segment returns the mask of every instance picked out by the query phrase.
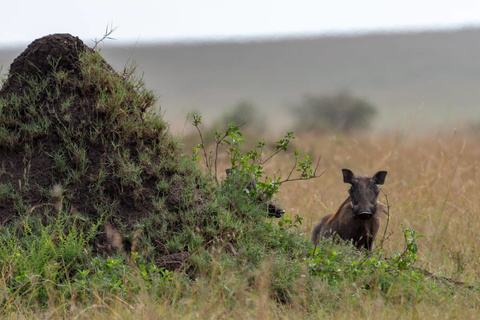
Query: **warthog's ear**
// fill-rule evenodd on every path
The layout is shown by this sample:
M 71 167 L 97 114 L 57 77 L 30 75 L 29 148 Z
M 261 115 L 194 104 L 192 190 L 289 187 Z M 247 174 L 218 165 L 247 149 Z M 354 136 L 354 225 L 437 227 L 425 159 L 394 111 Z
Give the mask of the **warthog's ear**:
M 375 182 L 375 184 L 379 185 L 383 185 L 387 174 L 387 171 L 380 171 L 376 173 L 372 178 Z
M 342 169 L 343 176 L 344 180 L 344 184 L 345 183 L 353 184 L 355 179 L 355 176 L 351 170 L 347 169 Z

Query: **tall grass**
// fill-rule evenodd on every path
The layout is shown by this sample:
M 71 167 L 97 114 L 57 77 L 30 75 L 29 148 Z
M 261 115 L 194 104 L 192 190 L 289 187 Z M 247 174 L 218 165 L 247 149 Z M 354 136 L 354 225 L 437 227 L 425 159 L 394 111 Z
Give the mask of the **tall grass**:
M 134 258 L 132 266 L 122 255 L 92 258 L 79 235 L 90 231 L 75 228 L 74 216 L 49 213 L 51 223 L 27 219 L 1 237 L 4 251 L 0 257 L 4 263 L 0 275 L 0 300 L 5 309 L 1 314 L 3 318 L 32 319 L 48 318 L 105 319 L 292 319 L 319 318 L 340 319 L 359 318 L 374 319 L 399 318 L 476 319 L 480 311 L 478 231 L 480 227 L 479 204 L 476 196 L 480 150 L 476 148 L 480 137 L 453 132 L 446 134 L 431 134 L 423 136 L 410 136 L 398 133 L 349 137 L 340 135 L 298 136 L 290 150 L 299 149 L 315 157 L 322 157 L 319 170 L 327 170 L 319 179 L 284 183 L 278 198 L 291 218 L 297 214 L 304 219 L 298 230 L 304 241 L 297 241 L 298 233 L 283 231 L 278 222 L 283 220 L 259 219 L 253 227 L 246 228 L 246 221 L 235 220 L 233 215 L 219 218 L 223 232 L 238 240 L 237 249 L 226 243 L 218 242 L 206 249 L 200 249 L 191 256 L 197 269 L 187 275 L 182 271 L 169 273 Z M 351 269 L 358 260 L 365 266 L 380 257 L 377 253 L 366 255 L 347 245 L 322 240 L 320 250 L 329 256 L 318 265 L 320 272 L 312 272 L 304 259 L 310 257 L 307 244 L 313 225 L 324 215 L 335 211 L 347 195 L 348 186 L 343 183 L 341 168 L 348 168 L 357 173 L 371 174 L 379 170 L 388 170 L 386 182 L 382 189 L 388 196 L 390 219 L 382 255 L 386 257 L 403 250 L 405 243 L 403 228 L 412 228 L 426 237 L 417 239 L 419 257 L 416 266 L 434 273 L 466 282 L 474 288 L 400 273 L 389 273 L 387 268 L 365 268 L 354 276 L 332 277 L 337 268 Z M 289 153 L 275 157 L 266 169 L 273 174 L 287 176 L 291 169 L 293 157 Z M 384 234 L 381 228 L 377 245 Z M 380 201 L 387 200 L 380 194 Z
M 348 168 L 359 174 L 372 174 L 379 170 L 387 170 L 388 174 L 382 190 L 387 194 L 390 207 L 390 219 L 384 248 L 387 254 L 399 250 L 403 240 L 402 229 L 409 227 L 426 236 L 419 241 L 419 264 L 428 270 L 441 274 L 452 275 L 456 278 L 465 281 L 479 281 L 480 243 L 479 239 L 480 219 L 478 191 L 480 187 L 479 174 L 480 157 L 479 137 L 453 131 L 448 133 L 418 136 L 396 133 L 350 137 L 335 135 L 318 137 L 312 136 L 297 137 L 298 148 L 309 151 L 311 155 L 322 156 L 321 169 L 327 171 L 320 179 L 284 184 L 281 188 L 281 203 L 287 208 L 305 218 L 304 230 L 307 236 L 321 217 L 329 213 L 335 212 L 347 195 L 348 186 L 343 183 L 341 169 Z M 288 169 L 288 163 L 283 159 L 278 159 L 271 167 L 281 167 L 283 172 Z M 381 238 L 386 224 L 385 216 L 378 236 Z M 380 193 L 379 200 L 385 204 L 386 199 Z

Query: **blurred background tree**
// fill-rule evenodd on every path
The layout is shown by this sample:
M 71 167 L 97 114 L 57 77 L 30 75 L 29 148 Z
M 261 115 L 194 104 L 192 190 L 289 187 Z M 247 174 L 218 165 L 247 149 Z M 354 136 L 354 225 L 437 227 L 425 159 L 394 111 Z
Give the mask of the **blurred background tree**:
M 373 119 L 377 112 L 376 108 L 372 104 L 366 100 L 353 95 L 345 90 L 337 93 L 317 96 L 307 95 L 299 105 L 293 108 L 297 123 L 297 130 L 304 131 L 330 131 L 349 132 L 357 130 L 361 130 L 369 128 Z
M 222 129 L 227 127 L 229 123 L 233 123 L 237 125 L 242 125 L 242 130 L 249 129 L 258 132 L 262 132 L 266 126 L 266 122 L 265 117 L 260 115 L 258 112 L 259 107 L 251 101 L 246 99 L 240 101 L 231 108 L 226 110 L 219 118 L 215 121 L 213 126 L 218 129 Z

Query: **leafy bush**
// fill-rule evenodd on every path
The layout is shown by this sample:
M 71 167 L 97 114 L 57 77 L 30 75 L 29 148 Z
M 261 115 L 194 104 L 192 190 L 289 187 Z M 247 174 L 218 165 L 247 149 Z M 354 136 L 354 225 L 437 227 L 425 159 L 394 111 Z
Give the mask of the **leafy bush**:
M 298 230 L 303 218 L 297 215 L 293 219 L 286 213 L 277 222 L 272 218 L 266 218 L 265 204 L 277 193 L 280 185 L 285 182 L 318 178 L 318 162 L 316 168 L 312 168 L 312 160 L 309 156 L 296 151 L 292 154 L 297 160 L 286 178 L 265 176 L 264 164 L 281 152 L 286 152 L 290 144 L 291 140 L 295 139 L 293 132 L 287 132 L 283 139 L 278 141 L 268 157 L 264 155 L 266 144 L 263 140 L 252 149 L 244 151 L 242 145 L 245 141 L 242 133 L 237 125 L 230 123 L 225 133 L 218 131 L 214 131 L 215 143 L 211 150 L 207 150 L 200 127 L 201 123 L 201 116 L 195 115 L 193 124 L 197 129 L 202 142 L 194 148 L 194 160 L 205 162 L 206 170 L 219 187 L 218 199 L 226 201 L 229 208 L 229 215 L 220 221 L 224 231 L 219 232 L 224 238 L 217 237 L 216 242 L 225 245 L 234 242 L 238 251 L 234 260 L 237 266 L 257 267 L 266 256 L 273 256 L 272 271 L 275 276 L 270 279 L 271 294 L 279 301 L 285 302 L 290 299 L 290 293 L 300 274 L 301 269 L 300 258 L 306 254 L 312 245 L 305 237 L 300 235 Z M 224 181 L 219 181 L 218 168 L 218 159 L 221 146 L 226 146 L 226 152 L 228 156 L 229 174 Z M 294 171 L 299 177 L 293 177 Z M 232 220 L 232 214 L 238 219 Z
M 127 263 L 123 258 L 108 258 L 94 257 L 91 261 L 87 269 L 79 270 L 74 278 L 73 287 L 78 291 L 81 298 L 88 298 L 92 293 L 90 288 L 95 288 L 96 292 L 115 294 L 125 296 L 129 293 L 133 292 L 137 293 L 142 289 L 150 290 L 159 286 L 159 284 L 163 284 L 172 280 L 172 272 L 164 269 L 153 264 L 148 265 L 140 264 L 137 267 Z
M 295 139 L 293 132 L 287 132 L 283 139 L 277 140 L 273 153 L 262 160 L 263 153 L 266 146 L 265 141 L 261 141 L 252 149 L 245 152 L 241 149 L 241 145 L 245 140 L 239 126 L 233 123 L 229 123 L 228 128 L 224 134 L 217 130 L 214 132 L 215 142 L 215 151 L 211 148 L 208 152 L 200 127 L 202 120 L 201 116 L 195 115 L 193 125 L 197 128 L 201 141 L 194 149 L 194 159 L 198 161 L 203 158 L 208 172 L 212 175 L 218 184 L 218 162 L 220 146 L 226 144 L 229 146 L 226 151 L 228 155 L 229 163 L 233 172 L 249 177 L 248 181 L 253 178 L 256 180 L 256 186 L 267 192 L 270 196 L 277 192 L 280 185 L 285 182 L 300 180 L 306 180 L 318 177 L 322 175 L 317 175 L 318 163 L 316 168 L 311 168 L 312 162 L 310 155 L 304 154 L 304 161 L 298 159 L 300 152 L 296 151 L 294 153 L 296 161 L 287 178 L 283 180 L 279 176 L 275 179 L 266 177 L 267 183 L 259 183 L 258 180 L 264 176 L 263 165 L 279 153 L 287 150 L 291 140 Z M 291 178 L 294 171 L 299 173 L 299 178 Z
M 334 243 L 337 239 L 327 239 L 320 242 L 319 247 L 314 249 L 311 257 L 305 259 L 309 266 L 311 275 L 322 277 L 330 283 L 335 284 L 341 281 L 351 281 L 355 282 L 360 281 L 363 287 L 370 287 L 372 282 L 379 283 L 383 292 L 386 293 L 396 278 L 400 277 L 412 283 L 416 283 L 424 279 L 423 275 L 413 267 L 414 263 L 418 257 L 417 254 L 418 248 L 416 242 L 417 239 L 424 236 L 411 229 L 408 228 L 403 230 L 405 241 L 405 250 L 401 253 L 394 252 L 393 256 L 388 258 L 384 256 L 381 249 L 372 254 L 357 251 L 353 246 L 340 246 Z
M 343 132 L 349 132 L 354 130 L 365 129 L 369 127 L 371 122 L 377 111 L 371 103 L 364 99 L 355 96 L 347 92 L 342 91 L 338 93 L 318 96 L 314 96 L 310 95 L 305 97 L 300 105 L 294 108 L 294 114 L 296 115 L 299 129 L 307 131 L 314 130 L 331 130 Z

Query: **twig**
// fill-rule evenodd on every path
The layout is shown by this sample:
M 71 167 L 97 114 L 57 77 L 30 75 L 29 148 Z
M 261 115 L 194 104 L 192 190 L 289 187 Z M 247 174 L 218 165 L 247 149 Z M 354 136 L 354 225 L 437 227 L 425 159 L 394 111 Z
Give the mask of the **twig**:
M 317 176 L 317 175 L 311 177 L 297 178 L 293 179 L 289 179 L 279 182 L 279 184 L 286 183 L 284 182 L 289 182 L 303 180 L 307 180 L 319 178 L 327 171 L 325 169 L 321 174 Z
M 218 154 L 219 146 L 222 142 L 223 140 L 227 135 L 226 133 L 220 140 L 216 141 L 215 161 L 215 174 L 214 176 L 217 183 L 218 184 L 217 170 Z
M 387 214 L 387 220 L 386 224 L 382 241 L 380 248 L 383 250 L 383 245 L 385 241 L 387 231 L 390 218 L 390 213 L 389 215 L 390 209 L 390 207 L 387 194 L 380 188 L 379 187 L 380 191 L 384 194 L 386 200 L 387 206 L 387 211 L 386 216 Z
M 269 156 L 266 160 L 262 161 L 259 161 L 260 166 L 261 165 L 263 165 L 267 162 L 277 154 L 282 151 L 284 150 L 281 149 L 279 149 L 277 150 Z
M 201 149 L 202 149 L 204 153 L 205 161 L 207 168 L 207 169 L 211 174 L 211 166 L 209 164 L 207 155 L 203 138 L 201 131 L 198 126 L 199 125 L 195 125 L 196 128 L 199 134 L 201 142 Z
M 321 234 L 320 232 L 319 232 L 315 240 L 314 244 L 314 248 L 312 254 L 312 260 L 315 256 L 316 250 L 318 245 Z
M 444 283 L 450 283 L 458 286 L 462 286 L 468 289 L 475 289 L 476 287 L 472 285 L 468 285 L 464 282 L 450 278 L 441 276 L 438 276 L 424 269 L 414 267 L 414 271 L 415 270 L 420 273 L 427 277 L 431 278 L 435 281 L 438 281 Z
M 118 28 L 118 26 L 114 27 L 113 26 L 112 22 L 110 25 L 110 29 L 109 31 L 109 26 L 107 25 L 105 32 L 102 38 L 99 40 L 96 39 L 94 40 L 95 44 L 93 48 L 94 51 L 96 51 L 96 49 L 99 43 L 103 42 L 106 39 L 114 40 L 115 39 L 109 36 Z
M 50 203 L 42 203 L 44 204 L 39 204 L 32 207 L 28 210 L 28 214 L 30 214 L 36 209 L 43 206 L 53 206 L 56 204 Z
M 215 161 L 215 176 L 214 176 L 217 183 L 218 185 L 217 171 L 218 153 L 219 147 L 220 145 L 227 136 L 229 135 L 231 126 L 230 128 L 226 130 L 226 132 L 223 136 L 223 137 L 218 140 L 216 140 L 216 144 Z M 236 128 L 239 128 L 245 124 L 247 123 L 245 122 L 239 125 L 235 125 Z
M 262 162 L 260 161 L 260 157 L 264 150 L 264 146 L 263 144 L 260 148 L 258 147 L 259 146 L 255 147 L 255 152 L 260 156 L 256 156 L 254 160 L 253 161 L 253 165 L 256 165 L 257 161 L 260 166 L 262 165 Z M 259 149 L 259 153 L 257 150 Z
M 296 167 L 297 162 L 295 159 L 295 163 L 287 178 L 284 180 L 279 182 L 279 184 L 281 184 L 285 182 L 295 181 L 302 180 L 306 180 L 318 178 L 322 176 L 326 171 L 325 169 L 320 175 L 316 176 L 316 174 L 313 175 L 315 176 L 307 177 L 303 177 L 299 178 L 291 179 L 290 178 L 293 172 Z M 317 164 L 314 170 L 315 174 L 317 172 L 321 157 L 318 158 Z
M 280 184 L 285 182 L 302 180 L 306 180 L 318 178 L 322 176 L 326 171 L 325 169 L 321 174 L 317 176 L 316 173 L 318 169 L 321 158 L 320 156 L 317 162 L 317 163 L 317 164 L 314 170 L 315 173 L 313 177 L 308 177 L 304 178 L 304 177 L 294 179 L 290 179 L 291 174 L 292 174 L 295 167 L 296 167 L 296 162 L 294 166 L 294 167 L 290 173 L 286 180 L 280 182 Z
M 297 158 L 295 158 L 295 162 L 293 167 L 292 168 L 292 169 L 289 174 L 286 180 L 289 180 L 292 174 L 296 167 L 297 163 Z
M 180 136 L 184 136 L 185 129 L 187 125 L 189 115 L 191 114 L 189 113 L 187 113 L 187 116 L 185 118 L 185 122 L 181 133 Z

